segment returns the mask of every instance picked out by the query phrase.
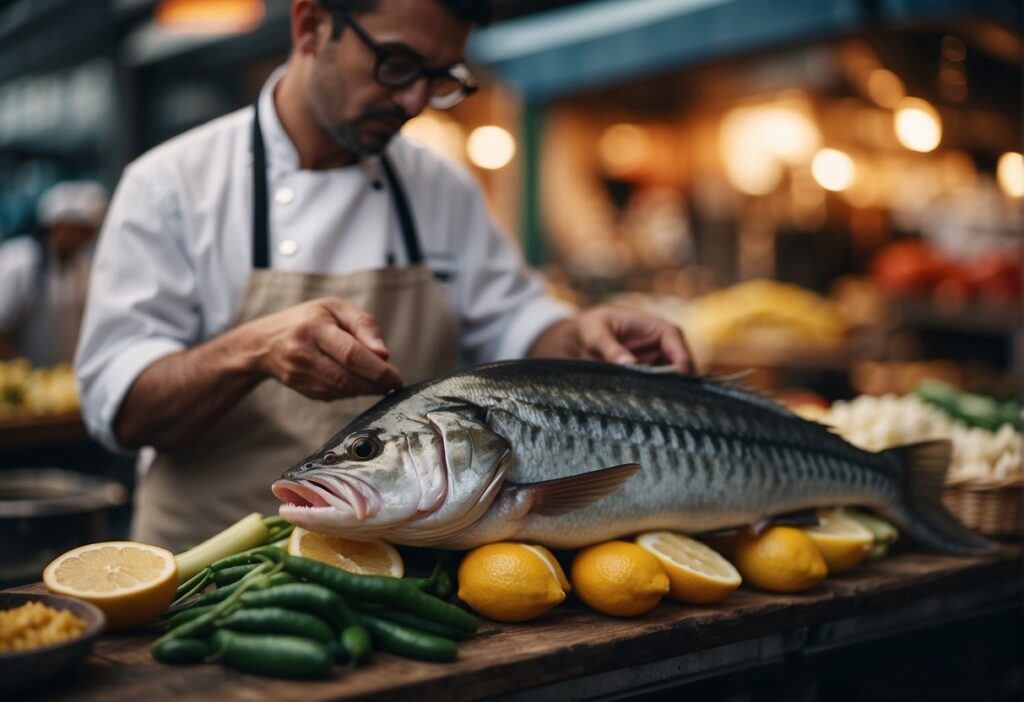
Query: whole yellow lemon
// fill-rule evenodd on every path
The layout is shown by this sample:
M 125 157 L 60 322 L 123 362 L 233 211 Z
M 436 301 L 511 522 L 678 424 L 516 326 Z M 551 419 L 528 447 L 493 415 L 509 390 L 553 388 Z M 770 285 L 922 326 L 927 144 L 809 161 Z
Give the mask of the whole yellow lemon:
M 770 527 L 757 537 L 746 531 L 737 538 L 733 554 L 733 561 L 745 581 L 761 589 L 775 592 L 792 593 L 809 589 L 824 579 L 828 572 L 826 564 L 818 548 L 807 534 L 795 527 Z
M 572 564 L 571 571 L 572 584 L 580 598 L 590 607 L 605 614 L 623 617 L 637 616 L 652 610 L 670 590 L 669 579 L 660 561 L 653 555 L 638 545 L 622 541 L 612 541 L 587 548 L 578 553 Z
M 570 585 L 561 567 L 551 553 L 545 547 L 519 543 L 503 542 L 478 547 L 467 554 L 458 571 L 458 597 L 479 614 L 498 621 L 519 622 L 536 618 L 564 600 Z

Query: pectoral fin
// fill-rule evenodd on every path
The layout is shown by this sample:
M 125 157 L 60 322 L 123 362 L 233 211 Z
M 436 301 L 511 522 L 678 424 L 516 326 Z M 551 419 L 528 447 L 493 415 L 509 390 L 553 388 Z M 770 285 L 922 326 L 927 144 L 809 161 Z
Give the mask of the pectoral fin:
M 638 464 L 630 463 L 568 477 L 534 483 L 515 485 L 515 489 L 528 493 L 532 501 L 531 513 L 547 516 L 555 516 L 583 508 L 615 492 L 642 467 Z

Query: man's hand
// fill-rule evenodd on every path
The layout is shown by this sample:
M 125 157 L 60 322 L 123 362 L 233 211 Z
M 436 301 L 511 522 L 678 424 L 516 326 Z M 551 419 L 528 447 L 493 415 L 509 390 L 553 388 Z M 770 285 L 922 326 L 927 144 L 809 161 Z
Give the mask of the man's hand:
M 379 328 L 373 316 L 342 299 L 325 297 L 313 300 L 249 322 L 238 330 L 247 340 L 246 347 L 252 354 L 250 362 L 261 374 L 272 377 L 311 399 L 330 400 L 361 395 L 380 394 L 402 385 L 399 371 L 387 361 L 389 352 L 381 337 Z
M 115 436 L 123 446 L 133 448 L 148 445 L 167 450 L 179 449 L 203 434 L 237 403 L 269 376 L 311 398 L 325 400 L 380 393 L 402 384 L 398 371 L 386 361 L 389 354 L 373 316 L 338 298 L 320 298 L 245 323 L 199 345 L 158 359 L 141 372 L 126 394 L 114 422 Z
M 563 357 L 605 361 L 614 363 L 655 365 L 670 364 L 682 372 L 694 372 L 692 356 L 680 329 L 666 320 L 637 310 L 607 305 L 589 308 L 574 319 L 557 323 L 542 333 L 528 354 L 532 357 Z

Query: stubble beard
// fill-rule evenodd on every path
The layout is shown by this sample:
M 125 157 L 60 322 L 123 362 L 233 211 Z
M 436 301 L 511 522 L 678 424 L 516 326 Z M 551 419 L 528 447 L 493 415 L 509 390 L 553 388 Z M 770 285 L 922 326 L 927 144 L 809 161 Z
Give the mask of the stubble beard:
M 338 75 L 335 67 L 321 60 L 322 54 L 317 58 L 309 86 L 310 106 L 321 131 L 332 141 L 344 149 L 360 157 L 376 155 L 382 152 L 397 132 L 385 136 L 378 132 L 363 138 L 359 123 L 377 117 L 400 119 L 403 123 L 408 117 L 398 108 L 371 107 L 353 119 L 340 119 L 335 116 L 342 111 L 344 98 L 348 91 L 344 78 Z

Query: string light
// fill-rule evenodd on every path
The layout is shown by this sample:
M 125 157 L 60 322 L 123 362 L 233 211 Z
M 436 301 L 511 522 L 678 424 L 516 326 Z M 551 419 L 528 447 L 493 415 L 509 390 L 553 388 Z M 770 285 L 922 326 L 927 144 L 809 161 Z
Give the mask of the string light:
M 895 129 L 897 138 L 902 145 L 911 150 L 921 152 L 929 152 L 935 149 L 940 143 L 942 134 L 942 125 L 938 113 L 932 105 L 923 99 L 907 97 L 899 102 L 895 114 Z
M 489 170 L 497 170 L 507 165 L 515 155 L 516 149 L 515 141 L 508 131 L 500 127 L 492 125 L 477 127 L 471 133 L 467 142 L 467 153 L 470 161 L 478 167 Z
M 828 148 L 818 151 L 813 158 L 811 170 L 814 179 L 824 188 L 831 191 L 842 191 L 849 187 L 853 182 L 856 171 L 853 160 L 842 151 Z
M 636 172 L 648 162 L 652 151 L 650 135 L 643 128 L 633 124 L 619 123 L 608 126 L 602 133 L 597 144 L 598 155 L 605 170 L 612 176 L 623 176 Z
M 1024 155 L 1017 152 L 1005 152 L 999 159 L 997 165 L 997 180 L 1004 193 L 1013 198 L 1024 198 Z

